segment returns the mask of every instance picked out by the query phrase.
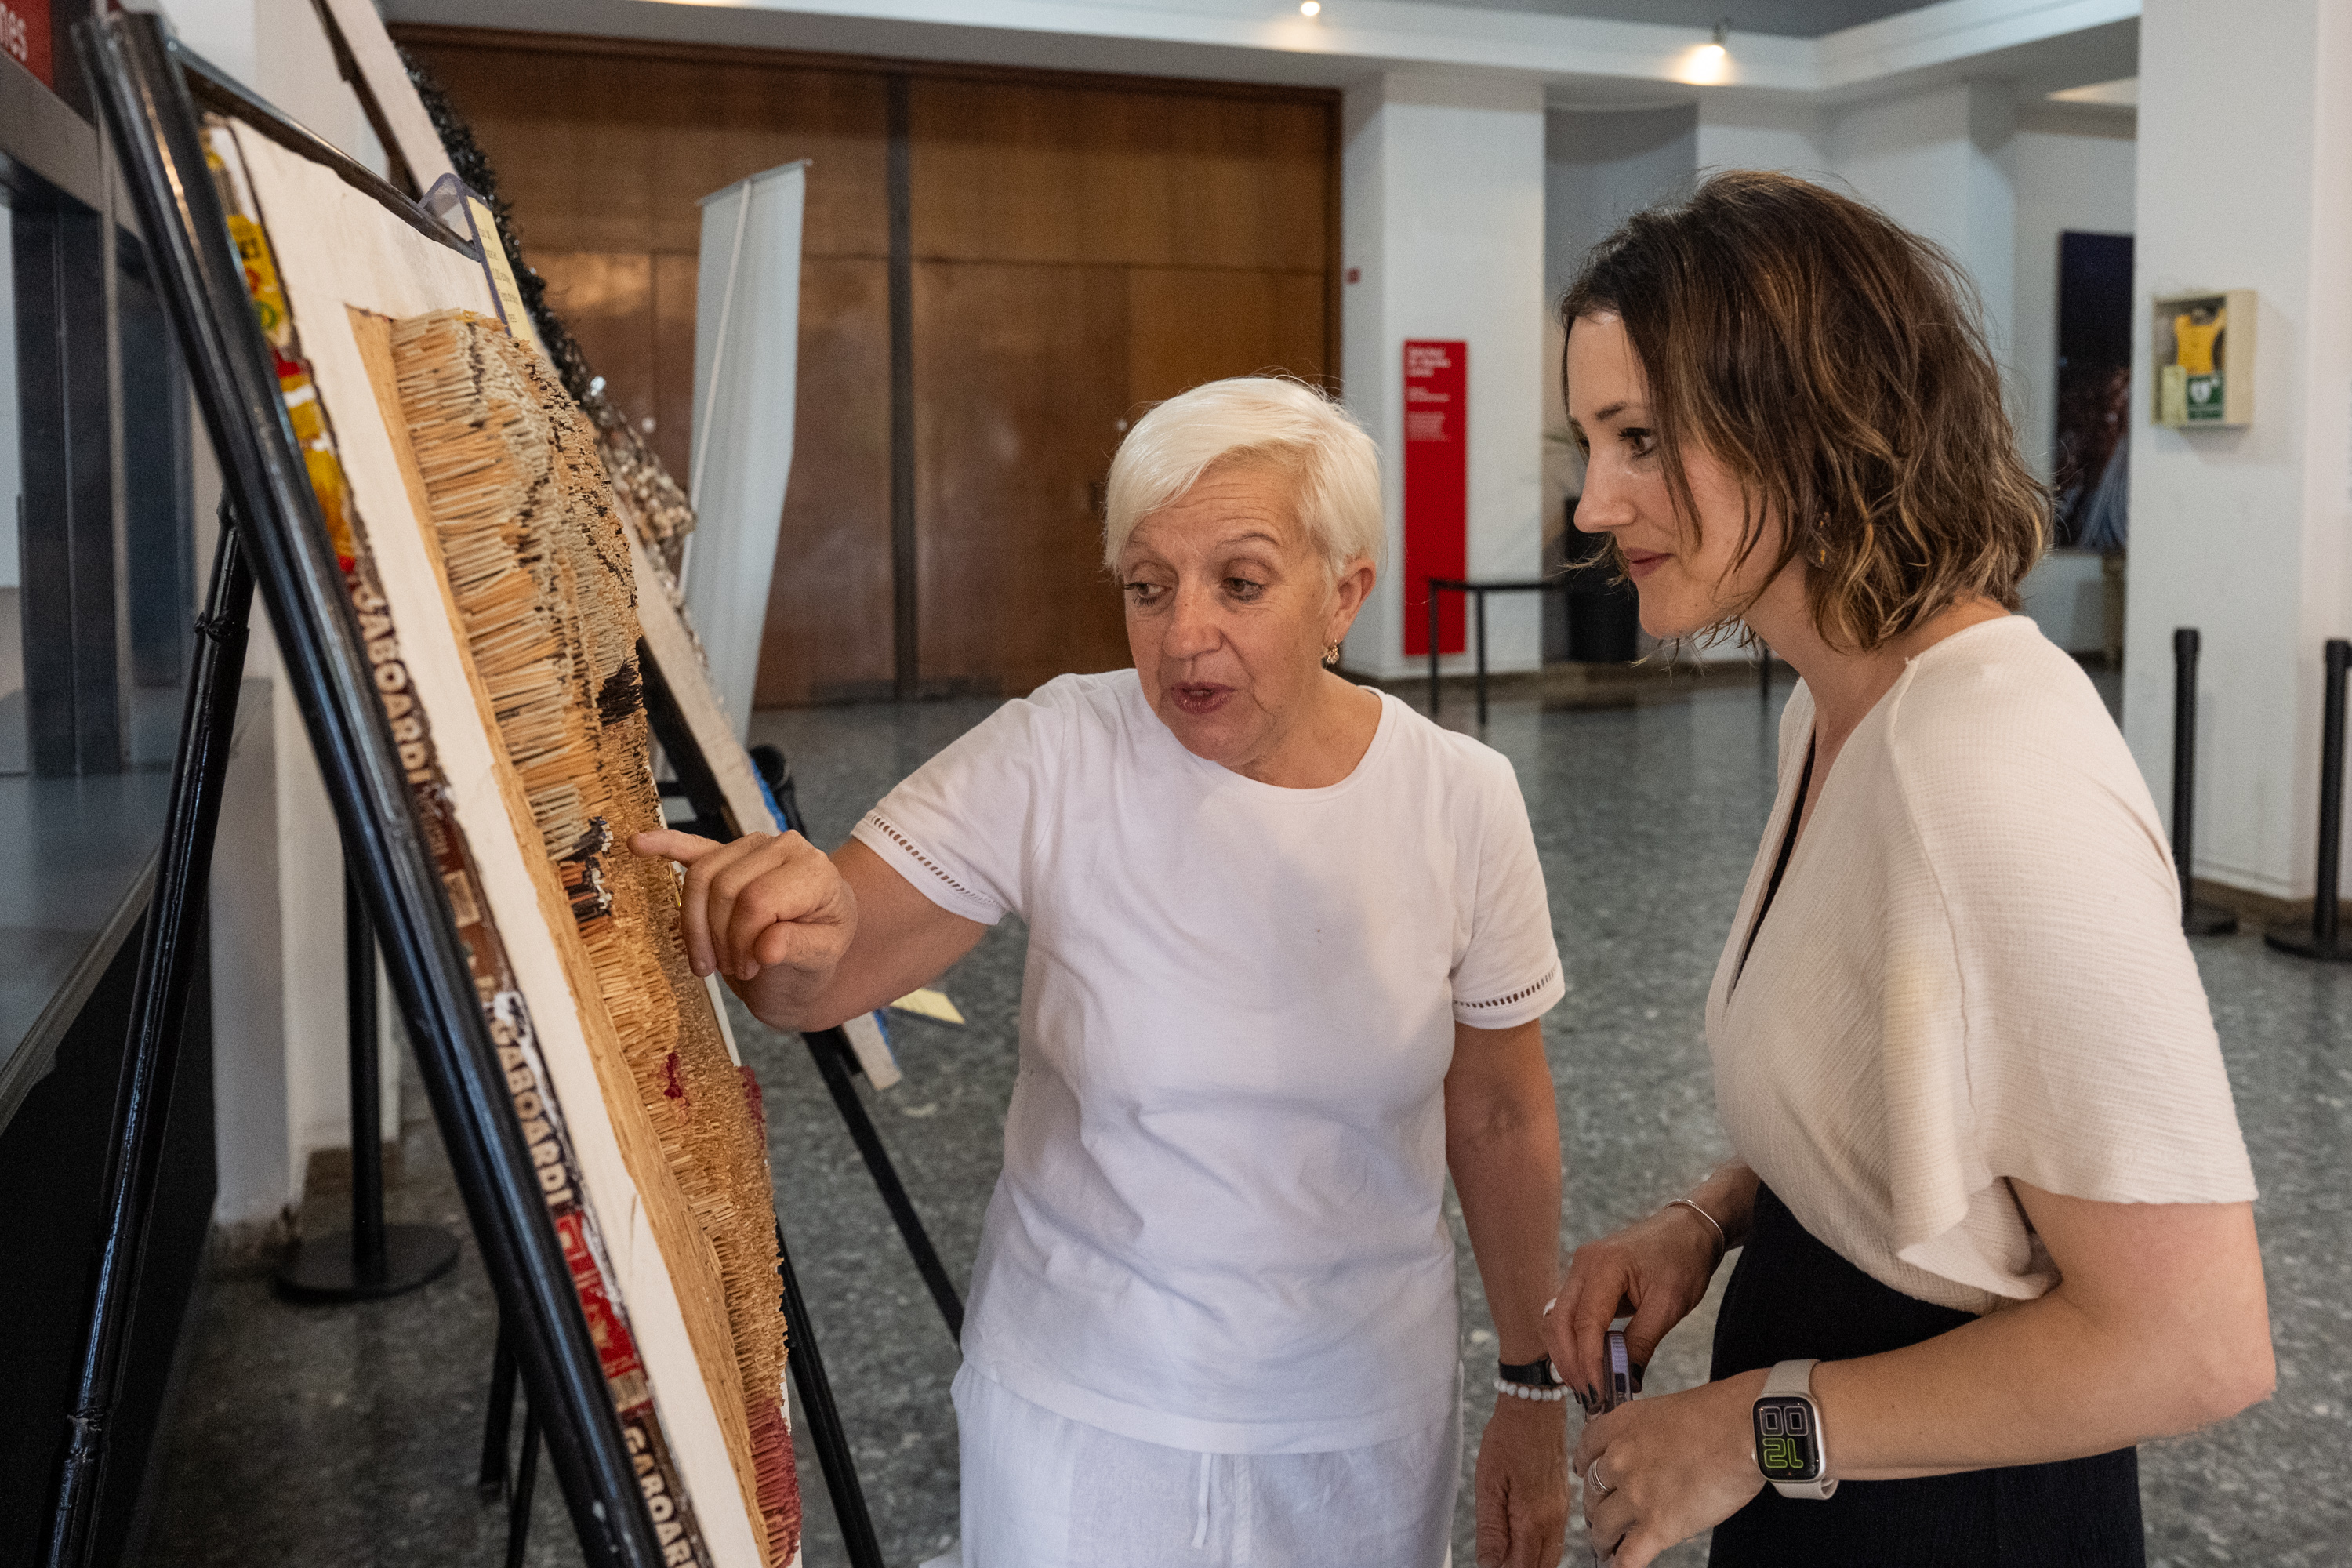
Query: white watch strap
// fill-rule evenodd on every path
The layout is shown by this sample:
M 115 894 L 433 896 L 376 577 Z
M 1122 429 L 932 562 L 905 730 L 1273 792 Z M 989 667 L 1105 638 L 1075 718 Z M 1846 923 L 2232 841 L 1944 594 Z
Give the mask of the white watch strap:
M 1811 1500 L 1825 1500 L 1834 1493 L 1839 1483 L 1829 1472 L 1825 1424 L 1811 1390 L 1811 1374 L 1817 1362 L 1811 1358 L 1780 1362 L 1771 1369 L 1762 1393 L 1765 1397 L 1803 1396 L 1812 1410 L 1815 1441 L 1822 1458 L 1822 1475 L 1811 1482 L 1774 1481 L 1770 1484 L 1784 1497 Z

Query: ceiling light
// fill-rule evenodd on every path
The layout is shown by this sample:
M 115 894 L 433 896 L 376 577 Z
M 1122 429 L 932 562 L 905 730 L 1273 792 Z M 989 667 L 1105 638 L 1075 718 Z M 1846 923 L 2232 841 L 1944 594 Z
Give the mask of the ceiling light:
M 1727 38 L 1730 25 L 1730 18 L 1725 18 L 1715 25 L 1711 42 L 1702 47 L 1699 52 L 1705 58 L 1711 60 L 1720 60 L 1727 55 Z
M 1301 15 L 1309 17 L 1313 17 L 1318 15 L 1321 9 L 1319 0 L 1301 0 L 1299 10 Z

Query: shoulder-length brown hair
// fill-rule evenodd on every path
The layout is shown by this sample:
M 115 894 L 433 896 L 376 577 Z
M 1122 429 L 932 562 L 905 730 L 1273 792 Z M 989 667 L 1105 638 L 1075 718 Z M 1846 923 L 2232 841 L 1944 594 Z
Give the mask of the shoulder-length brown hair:
M 2021 583 L 2046 545 L 2048 495 L 2021 462 L 1996 369 L 1977 321 L 1975 291 L 1947 253 L 1859 202 L 1786 174 L 1734 171 L 1710 177 L 1686 203 L 1638 214 L 1595 249 L 1561 306 L 1563 324 L 1600 312 L 1619 316 L 1643 370 L 1668 491 L 1686 525 L 1698 526 L 1685 463 L 1695 443 L 1728 466 L 1747 496 L 1739 563 L 1762 545 L 1767 517 L 1784 523 L 1771 577 L 1802 557 L 1814 623 L 1832 644 L 1868 650 L 1908 631 L 1956 600 L 1981 595 L 2016 610 Z

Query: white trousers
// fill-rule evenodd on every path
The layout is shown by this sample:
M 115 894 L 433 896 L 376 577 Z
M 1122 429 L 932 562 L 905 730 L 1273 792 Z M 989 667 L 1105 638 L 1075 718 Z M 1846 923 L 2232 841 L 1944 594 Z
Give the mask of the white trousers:
M 1459 1404 L 1418 1434 L 1362 1448 L 1322 1453 L 1265 1455 L 1198 1453 L 1135 1440 L 1063 1417 L 1024 1400 L 967 1364 L 953 1380 L 953 1399 L 960 1427 L 962 1545 L 923 1568 L 1433 1568 L 1447 1563 L 1462 1443 Z

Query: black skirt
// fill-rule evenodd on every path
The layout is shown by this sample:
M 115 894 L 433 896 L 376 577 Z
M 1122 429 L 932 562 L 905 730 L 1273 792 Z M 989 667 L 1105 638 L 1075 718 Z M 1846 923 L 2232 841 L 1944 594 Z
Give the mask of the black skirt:
M 1711 1568 L 1762 1568 L 1781 1563 L 1813 1568 L 2143 1568 L 2145 1557 L 2135 1448 L 2080 1459 L 1893 1481 L 1844 1481 L 1828 1500 L 1788 1500 L 1768 1486 L 1747 1507 L 1715 1528 Z M 1769 1188 L 1759 1184 L 1749 1236 L 1722 1301 L 1714 1341 L 1712 1377 L 1719 1379 L 1798 1358 L 1842 1360 L 1887 1352 L 1922 1342 L 1973 1321 L 1968 1314 L 1906 1296 L 1874 1279 L 1809 1234 Z M 1834 1469 L 1835 1427 L 1829 1432 Z

